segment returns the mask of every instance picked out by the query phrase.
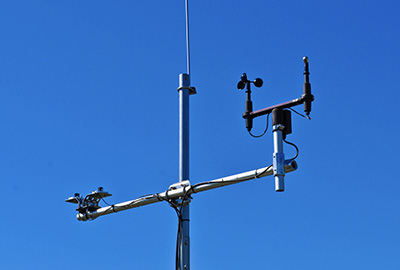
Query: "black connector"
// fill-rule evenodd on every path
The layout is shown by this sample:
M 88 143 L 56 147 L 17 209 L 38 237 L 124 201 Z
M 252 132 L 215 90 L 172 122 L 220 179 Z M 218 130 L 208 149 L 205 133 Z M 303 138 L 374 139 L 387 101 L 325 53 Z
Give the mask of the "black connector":
M 287 137 L 285 136 L 292 133 L 291 115 L 291 111 L 287 110 L 283 110 L 278 108 L 276 108 L 272 110 L 272 124 L 273 126 L 277 125 L 281 125 L 284 127 L 283 131 L 284 139 Z

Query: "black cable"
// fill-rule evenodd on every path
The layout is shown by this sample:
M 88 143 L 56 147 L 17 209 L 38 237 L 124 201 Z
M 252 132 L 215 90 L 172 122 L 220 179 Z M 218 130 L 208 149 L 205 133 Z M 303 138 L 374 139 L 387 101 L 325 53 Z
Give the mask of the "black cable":
M 181 250 L 183 238 L 183 225 L 182 210 L 185 202 L 188 198 L 189 193 L 192 188 L 192 186 L 188 186 L 190 187 L 186 190 L 185 190 L 184 194 L 181 199 L 181 203 L 179 207 L 179 215 L 178 230 L 177 234 L 176 253 L 176 270 L 179 270 L 179 265 L 181 258 Z M 196 187 L 198 185 L 197 183 Z
M 105 214 L 111 209 L 116 213 L 115 208 L 114 210 L 114 205 L 115 204 L 111 205 L 104 200 L 104 198 L 101 198 L 102 201 L 108 206 L 110 206 L 110 209 L 109 207 L 106 211 L 105 209 L 104 215 Z
M 103 215 L 107 214 L 110 210 L 113 210 L 111 211 L 116 212 L 114 208 L 114 205 L 109 205 L 109 208 L 104 211 Z
M 182 211 L 185 201 L 189 198 L 190 194 L 189 195 L 190 191 L 194 192 L 193 188 L 206 184 L 211 183 L 209 182 L 204 182 L 189 186 L 188 190 L 187 188 L 186 190 L 184 186 L 185 191 L 183 196 L 181 198 L 181 202 L 179 207 L 177 211 L 178 215 L 178 229 L 177 233 L 176 252 L 176 270 L 179 270 L 179 266 L 181 258 L 181 250 L 183 238 L 183 224 Z
M 168 199 L 168 193 L 169 189 L 168 191 L 167 189 L 166 194 L 167 199 L 162 198 L 159 194 L 158 192 L 155 196 L 158 198 L 159 201 L 166 201 L 175 211 L 179 220 L 181 218 L 180 215 L 181 215 L 180 212 L 174 203 L 173 203 L 171 199 Z
M 173 207 L 177 214 L 178 218 L 177 243 L 176 241 L 176 255 L 175 266 L 176 270 L 179 270 L 179 266 L 181 258 L 181 249 L 183 238 L 183 224 L 182 211 L 185 201 L 189 198 L 190 194 L 190 192 L 195 193 L 194 188 L 200 186 L 208 184 L 218 184 L 220 183 L 215 183 L 208 181 L 204 182 L 198 183 L 194 185 L 190 185 L 185 191 L 182 197 L 181 198 L 181 202 L 178 208 L 174 203 L 173 203 L 171 199 L 168 198 L 168 191 L 170 190 L 167 190 L 165 196 L 166 194 L 167 199 L 165 199 L 158 194 L 158 193 L 152 196 L 156 196 L 159 201 L 165 201 L 167 202 Z M 256 178 L 260 177 L 263 174 L 273 165 L 269 165 L 261 174 L 256 174 Z M 237 182 L 235 181 L 237 180 L 233 181 L 231 182 Z M 227 181 L 225 182 L 229 182 L 231 181 Z
M 181 251 L 183 232 L 182 224 L 182 220 L 180 217 L 178 224 L 177 238 L 176 247 L 176 270 L 179 270 L 179 265 L 181 257 Z
M 262 173 L 258 174 L 257 175 L 257 171 L 255 177 L 256 178 L 258 178 L 270 169 L 273 165 L 274 164 L 269 165 Z
M 108 206 L 112 206 L 104 200 L 104 198 L 101 198 L 101 200 Z
M 298 112 L 290 107 L 289 108 L 290 110 L 294 112 L 300 116 L 305 118 L 309 120 L 310 120 L 312 119 L 308 116 L 306 116 Z
M 299 149 L 298 148 L 294 143 L 286 141 L 286 139 L 283 140 L 283 141 L 288 144 L 293 146 L 296 150 L 296 155 L 292 158 L 288 160 L 292 161 L 294 160 L 298 157 L 299 153 Z
M 250 130 L 249 133 L 252 137 L 257 138 L 259 138 L 263 136 L 267 132 L 269 124 L 269 114 L 267 114 L 267 122 L 266 127 L 264 131 L 261 135 L 253 135 L 251 132 Z
M 179 270 L 179 263 L 181 255 L 180 252 L 180 248 L 182 241 L 182 228 L 181 230 L 182 224 L 182 212 L 181 214 L 182 205 L 178 208 L 171 199 L 168 198 L 168 189 L 165 194 L 166 198 L 167 199 L 165 199 L 158 194 L 160 193 L 155 194 L 155 195 L 159 201 L 166 201 L 175 211 L 177 215 L 178 219 L 177 241 L 176 244 L 176 255 L 175 266 L 176 270 Z
M 178 219 L 177 241 L 176 244 L 176 253 L 175 266 L 176 270 L 179 270 L 180 252 L 180 248 L 182 240 L 182 228 L 181 230 L 182 224 L 182 220 L 181 207 L 179 208 L 176 206 L 172 200 L 168 198 L 168 191 L 170 190 L 167 190 L 165 194 L 166 198 L 166 199 L 160 196 L 159 193 L 155 194 L 156 198 L 160 201 L 166 201 L 175 211 L 177 215 Z

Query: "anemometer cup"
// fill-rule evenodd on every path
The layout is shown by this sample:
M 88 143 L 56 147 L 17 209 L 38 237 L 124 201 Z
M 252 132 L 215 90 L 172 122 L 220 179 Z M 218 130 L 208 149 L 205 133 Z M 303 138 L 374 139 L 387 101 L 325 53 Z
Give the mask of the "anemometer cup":
M 263 85 L 263 80 L 260 78 L 256 78 L 253 82 L 254 85 L 259 88 L 260 87 Z
M 246 84 L 244 81 L 239 81 L 237 85 L 238 90 L 243 90 L 245 88 Z

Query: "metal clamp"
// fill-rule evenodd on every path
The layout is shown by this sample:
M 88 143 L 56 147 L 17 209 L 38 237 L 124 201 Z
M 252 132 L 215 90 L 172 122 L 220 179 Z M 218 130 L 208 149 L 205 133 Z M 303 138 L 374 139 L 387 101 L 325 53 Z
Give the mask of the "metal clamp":
M 181 90 L 185 89 L 189 90 L 189 95 L 197 94 L 196 89 L 195 87 L 190 87 L 182 86 L 178 88 L 177 91 L 179 92 Z

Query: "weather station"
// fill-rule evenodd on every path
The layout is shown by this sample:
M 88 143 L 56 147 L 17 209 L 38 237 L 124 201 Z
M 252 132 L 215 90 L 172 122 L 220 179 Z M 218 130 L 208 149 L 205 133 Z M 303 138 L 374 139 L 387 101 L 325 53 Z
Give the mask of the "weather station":
M 196 89 L 191 85 L 190 76 L 189 20 L 188 11 L 188 0 L 185 0 L 186 26 L 187 73 L 179 74 L 179 177 L 178 182 L 171 184 L 167 190 L 158 193 L 142 196 L 132 200 L 103 207 L 99 206 L 100 201 L 112 195 L 101 187 L 84 197 L 77 193 L 67 199 L 66 202 L 77 204 L 77 219 L 81 221 L 92 220 L 102 216 L 159 202 L 167 202 L 176 212 L 178 219 L 178 230 L 176 248 L 176 270 L 183 270 L 191 269 L 190 262 L 189 206 L 193 199 L 192 195 L 205 191 L 272 175 L 275 179 L 275 190 L 282 193 L 285 189 L 284 182 L 286 173 L 295 171 L 298 167 L 295 160 L 298 155 L 298 146 L 286 140 L 287 135 L 292 133 L 291 115 L 292 111 L 310 120 L 311 105 L 315 97 L 311 93 L 311 85 L 309 79 L 309 62 L 307 57 L 303 57 L 304 65 L 304 75 L 303 94 L 298 98 L 279 104 L 254 111 L 251 96 L 251 84 L 258 88 L 262 87 L 263 83 L 262 79 L 248 80 L 246 72 L 242 75 L 240 81 L 236 84 L 239 90 L 245 89 L 246 97 L 244 117 L 247 130 L 252 137 L 262 137 L 268 129 L 268 121 L 265 131 L 260 135 L 253 135 L 251 131 L 253 126 L 253 119 L 260 116 L 272 114 L 272 129 L 274 150 L 272 154 L 272 163 L 268 166 L 241 173 L 194 184 L 190 183 L 189 168 L 189 97 L 196 94 Z M 286 159 L 283 149 L 284 142 L 295 148 L 297 152 L 294 158 Z M 303 104 L 305 116 L 299 113 L 291 107 Z

